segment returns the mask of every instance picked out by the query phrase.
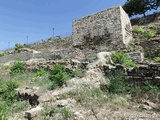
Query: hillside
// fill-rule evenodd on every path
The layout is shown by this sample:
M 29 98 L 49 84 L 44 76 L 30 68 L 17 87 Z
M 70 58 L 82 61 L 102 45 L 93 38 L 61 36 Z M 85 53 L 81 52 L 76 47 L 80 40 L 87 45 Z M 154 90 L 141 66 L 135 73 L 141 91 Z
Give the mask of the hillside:
M 85 30 L 82 25 L 82 33 L 76 38 L 77 42 L 73 40 L 74 36 L 70 36 L 65 38 L 60 38 L 50 39 L 38 43 L 27 45 L 22 45 L 18 44 L 14 49 L 3 51 L 1 52 L 0 56 L 0 120 L 126 120 L 130 119 L 137 120 L 158 120 L 160 117 L 160 38 L 160 14 L 159 13 L 142 18 L 131 20 L 132 26 L 132 31 L 131 33 L 129 24 L 125 24 L 123 25 L 128 26 L 127 33 L 120 34 L 120 24 L 117 24 L 117 28 L 107 25 L 113 29 L 99 29 L 106 34 L 103 34 L 94 32 L 83 36 Z M 73 24 L 76 24 L 74 33 L 77 34 L 76 30 L 79 26 L 79 21 L 87 21 L 88 19 L 93 20 L 89 16 L 78 20 Z M 126 47 L 121 42 L 124 34 L 127 39 L 124 43 L 133 35 L 133 37 Z M 113 13 L 111 8 L 107 11 L 101 11 L 104 12 L 109 12 L 108 16 Z M 114 34 L 110 34 L 114 29 L 119 29 Z M 117 43 L 111 40 L 119 38 Z M 125 16 L 122 10 L 122 15 L 128 23 Z M 95 18 L 97 14 L 100 16 L 101 12 L 92 16 Z M 117 10 L 120 8 L 116 7 L 113 10 Z M 84 26 L 89 24 L 83 22 Z M 81 38 L 79 44 L 77 41 Z M 127 29 L 122 26 L 122 29 Z M 100 26 L 100 23 L 96 23 Z

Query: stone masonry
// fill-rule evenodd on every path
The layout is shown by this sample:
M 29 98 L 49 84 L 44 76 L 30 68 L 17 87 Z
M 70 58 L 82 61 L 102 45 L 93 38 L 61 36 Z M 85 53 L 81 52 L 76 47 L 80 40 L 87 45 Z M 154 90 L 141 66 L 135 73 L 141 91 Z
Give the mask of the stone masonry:
M 132 38 L 132 32 L 130 21 L 128 16 L 122 8 L 123 7 L 117 6 L 112 8 L 99 12 L 85 17 L 74 21 L 73 24 L 72 37 L 73 41 L 73 45 L 76 49 L 77 57 L 86 57 L 84 56 L 88 53 L 91 53 L 91 51 L 96 52 L 105 51 L 120 50 L 126 48 L 127 45 Z

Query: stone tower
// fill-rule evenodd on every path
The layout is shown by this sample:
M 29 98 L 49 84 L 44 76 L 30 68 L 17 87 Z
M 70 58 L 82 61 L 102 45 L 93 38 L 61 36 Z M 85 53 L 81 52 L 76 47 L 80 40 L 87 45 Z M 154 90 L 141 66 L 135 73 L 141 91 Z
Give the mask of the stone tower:
M 72 32 L 73 46 L 74 46 L 76 50 L 77 56 L 83 57 L 84 55 L 84 58 L 87 54 L 95 52 L 106 51 L 121 50 L 127 47 L 128 44 L 132 38 L 132 30 L 130 20 L 128 16 L 125 12 L 121 6 L 117 6 L 108 9 L 82 18 L 74 21 L 72 27 Z

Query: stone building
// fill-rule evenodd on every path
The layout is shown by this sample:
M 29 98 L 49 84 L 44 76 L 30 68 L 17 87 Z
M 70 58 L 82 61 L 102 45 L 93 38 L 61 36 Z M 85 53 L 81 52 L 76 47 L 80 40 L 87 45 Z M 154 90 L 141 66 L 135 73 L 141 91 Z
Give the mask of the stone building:
M 128 16 L 122 8 L 121 6 L 117 6 L 108 9 L 82 18 L 74 21 L 72 27 L 72 31 L 73 47 L 74 45 L 76 51 L 77 57 L 86 57 L 88 53 L 103 51 L 121 50 L 125 48 L 127 48 L 126 47 L 131 39 L 132 39 L 132 31 L 129 17 Z

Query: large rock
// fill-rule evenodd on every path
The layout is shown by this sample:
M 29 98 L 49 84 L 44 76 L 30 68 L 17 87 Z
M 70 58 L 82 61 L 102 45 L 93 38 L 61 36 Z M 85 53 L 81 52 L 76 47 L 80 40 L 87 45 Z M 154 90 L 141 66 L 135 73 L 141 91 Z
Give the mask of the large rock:
M 27 111 L 25 111 L 25 117 L 29 119 L 27 120 L 30 120 L 38 115 L 40 115 L 42 112 L 44 108 L 40 106 L 37 106 L 37 107 Z

